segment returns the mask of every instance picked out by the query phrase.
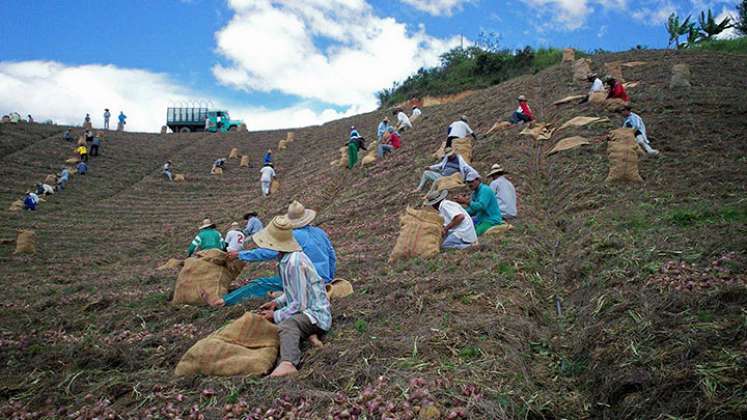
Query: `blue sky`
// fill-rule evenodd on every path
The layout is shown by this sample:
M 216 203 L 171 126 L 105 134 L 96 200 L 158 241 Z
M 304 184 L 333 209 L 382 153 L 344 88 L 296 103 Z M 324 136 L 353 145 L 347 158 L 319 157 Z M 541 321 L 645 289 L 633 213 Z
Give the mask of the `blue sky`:
M 737 1 L 669 0 L 492 0 L 146 0 L 96 1 L 4 0 L 0 26 L 0 113 L 15 111 L 65 123 L 79 123 L 86 111 L 97 118 L 105 106 L 128 113 L 132 130 L 157 131 L 162 123 L 165 106 L 176 101 L 207 100 L 246 120 L 250 128 L 275 128 L 312 124 L 375 108 L 374 93 L 420 68 L 438 63 L 438 54 L 458 44 L 462 35 L 469 43 L 483 30 L 499 33 L 502 45 L 509 48 L 554 46 L 590 49 L 625 50 L 640 44 L 653 48 L 665 48 L 667 36 L 662 23 L 673 10 L 684 14 L 711 6 L 717 15 L 734 10 Z

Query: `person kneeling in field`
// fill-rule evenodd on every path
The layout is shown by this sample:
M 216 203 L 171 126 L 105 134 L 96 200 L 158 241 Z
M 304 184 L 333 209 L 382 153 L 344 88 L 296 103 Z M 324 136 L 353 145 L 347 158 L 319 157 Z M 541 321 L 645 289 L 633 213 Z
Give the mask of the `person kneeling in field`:
M 265 319 L 278 325 L 280 341 L 280 362 L 269 376 L 274 377 L 286 376 L 296 373 L 301 360 L 300 342 L 304 339 L 309 339 L 314 346 L 319 344 L 317 336 L 324 334 L 330 330 L 332 322 L 331 306 L 322 280 L 311 261 L 293 237 L 293 224 L 284 216 L 278 216 L 272 220 L 268 227 L 251 237 L 257 246 L 277 252 L 278 270 L 282 282 L 283 294 L 260 307 L 261 314 Z M 229 259 L 235 258 L 236 254 L 231 252 Z
M 445 154 L 443 159 L 438 163 L 425 168 L 427 169 L 423 173 L 419 184 L 413 192 L 414 193 L 420 192 L 428 181 L 435 181 L 440 178 L 450 176 L 459 172 L 464 177 L 471 173 L 477 174 L 477 171 L 473 168 L 458 154 L 453 151 L 451 147 L 446 147 L 444 151 Z
M 198 233 L 191 243 L 187 251 L 187 256 L 191 257 L 196 251 L 200 251 L 212 249 L 216 249 L 225 250 L 225 243 L 221 234 L 216 228 L 216 225 L 209 219 L 204 219 Z
M 444 220 L 444 238 L 441 247 L 444 248 L 463 249 L 477 244 L 477 237 L 472 219 L 462 206 L 455 202 L 447 199 L 448 195 L 448 190 L 432 191 L 426 195 L 423 205 L 432 207 L 437 210 Z
M 659 151 L 651 147 L 649 139 L 647 137 L 645 124 L 640 116 L 632 111 L 632 107 L 630 105 L 626 105 L 621 114 L 626 118 L 623 123 L 623 127 L 635 129 L 634 135 L 638 144 L 643 147 L 647 154 L 651 156 L 655 156 L 659 155 Z
M 54 193 L 54 189 L 52 186 L 45 183 L 37 183 L 36 186 L 36 194 L 39 195 L 53 195 Z
M 498 202 L 494 193 L 489 186 L 482 183 L 479 174 L 475 172 L 469 174 L 465 177 L 465 181 L 472 192 L 471 200 L 464 196 L 455 197 L 455 201 L 463 205 L 467 206 L 466 210 L 468 214 L 474 218 L 476 234 L 480 236 L 494 226 L 502 224 L 503 222 Z

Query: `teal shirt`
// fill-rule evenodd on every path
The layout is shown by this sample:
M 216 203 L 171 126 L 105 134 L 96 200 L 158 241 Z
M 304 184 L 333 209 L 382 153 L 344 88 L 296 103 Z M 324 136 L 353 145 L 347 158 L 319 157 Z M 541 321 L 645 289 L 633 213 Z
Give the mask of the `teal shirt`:
M 469 215 L 477 218 L 479 222 L 489 221 L 490 222 L 497 225 L 502 223 L 502 218 L 498 202 L 495 195 L 488 185 L 481 183 L 477 189 L 473 192 L 470 205 L 466 209 Z
M 220 232 L 213 228 L 201 229 L 190 245 L 187 252 L 188 256 L 192 256 L 193 253 L 198 250 L 218 249 L 225 250 L 225 244 Z

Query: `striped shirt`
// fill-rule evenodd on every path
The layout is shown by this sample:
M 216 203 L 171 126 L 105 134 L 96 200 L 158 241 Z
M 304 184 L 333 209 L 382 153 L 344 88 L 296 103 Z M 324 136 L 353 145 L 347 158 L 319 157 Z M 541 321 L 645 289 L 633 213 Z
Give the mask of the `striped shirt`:
M 278 271 L 282 280 L 283 294 L 274 300 L 279 308 L 274 313 L 274 322 L 278 324 L 298 313 L 303 313 L 316 325 L 322 330 L 327 331 L 331 328 L 332 318 L 330 305 L 323 282 L 308 257 L 301 251 L 284 254 L 278 266 Z

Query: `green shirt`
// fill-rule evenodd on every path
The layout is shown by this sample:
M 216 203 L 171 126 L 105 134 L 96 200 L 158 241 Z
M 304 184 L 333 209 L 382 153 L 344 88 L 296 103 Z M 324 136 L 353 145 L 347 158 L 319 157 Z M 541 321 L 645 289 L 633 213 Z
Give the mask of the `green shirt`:
M 218 249 L 225 250 L 225 244 L 221 234 L 214 228 L 207 228 L 199 231 L 198 233 L 191 243 L 187 252 L 188 256 L 192 256 L 193 253 L 198 250 Z
M 489 222 L 495 225 L 502 224 L 502 218 L 498 202 L 495 195 L 488 185 L 480 183 L 479 187 L 473 192 L 470 205 L 466 209 L 469 215 L 477 218 L 479 222 Z

